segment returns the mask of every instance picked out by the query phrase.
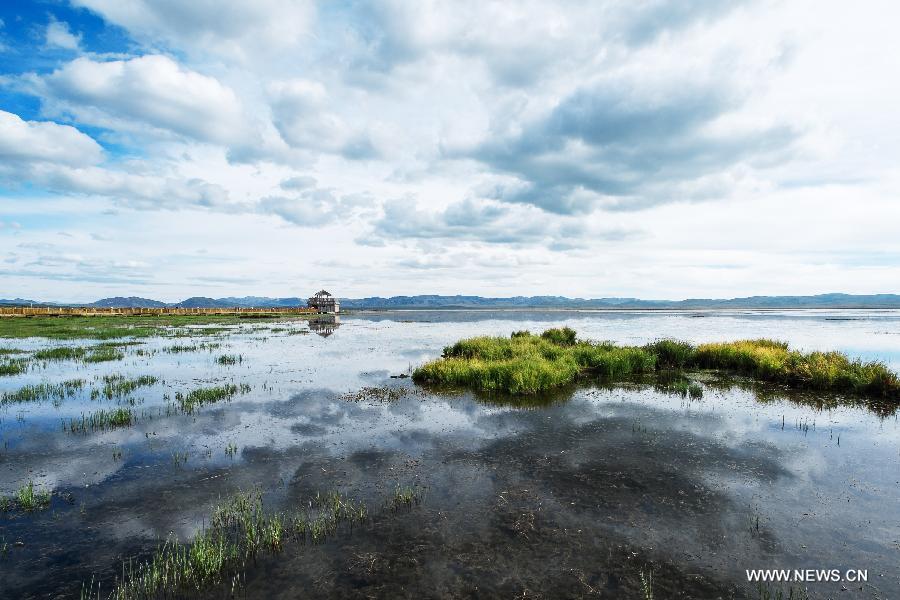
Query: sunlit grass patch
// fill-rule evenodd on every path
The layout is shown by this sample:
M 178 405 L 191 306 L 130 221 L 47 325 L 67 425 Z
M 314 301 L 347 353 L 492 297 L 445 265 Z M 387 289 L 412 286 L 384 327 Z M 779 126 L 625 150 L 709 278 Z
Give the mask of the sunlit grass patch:
M 599 376 L 607 380 L 620 380 L 634 375 L 659 371 L 691 369 L 709 369 L 744 375 L 797 388 L 849 393 L 881 398 L 900 399 L 900 379 L 882 363 L 853 360 L 838 352 L 817 352 L 805 353 L 789 349 L 786 343 L 764 339 L 695 345 L 672 340 L 661 340 L 641 347 L 616 345 L 612 343 L 579 341 L 570 328 L 548 330 L 539 336 L 525 332 L 515 332 L 510 338 L 480 337 L 465 339 L 445 348 L 441 358 L 424 364 L 414 371 L 413 377 L 416 382 L 462 386 L 488 392 L 503 392 L 513 394 L 530 394 L 569 384 L 586 375 Z M 702 386 L 685 381 L 679 382 L 677 392 L 695 399 L 702 397 Z

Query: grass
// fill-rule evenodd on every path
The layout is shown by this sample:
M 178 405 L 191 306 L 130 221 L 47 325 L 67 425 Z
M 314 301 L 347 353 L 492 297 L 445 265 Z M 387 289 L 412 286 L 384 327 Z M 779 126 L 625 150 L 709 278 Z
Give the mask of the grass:
M 99 346 L 92 349 L 90 354 L 87 355 L 84 359 L 84 363 L 94 363 L 114 361 L 120 360 L 124 358 L 124 354 L 118 347 L 112 346 Z
M 86 349 L 82 347 L 74 347 L 63 346 L 59 347 L 43 349 L 34 353 L 34 358 L 40 360 L 71 360 L 80 359 L 84 357 L 86 353 Z
M 236 315 L 151 315 L 129 316 L 98 315 L 79 317 L 74 316 L 18 317 L 0 318 L 0 338 L 29 338 L 34 337 L 64 340 L 85 339 L 107 340 L 112 339 L 149 337 L 172 332 L 172 328 L 201 325 L 233 325 L 247 321 Z M 264 315 L 261 320 L 276 321 L 287 321 L 308 320 L 311 316 L 303 315 Z M 207 335 L 216 330 L 209 328 L 197 332 Z
M 22 354 L 26 352 L 20 349 L 14 348 L 4 347 L 0 347 L 0 356 L 5 356 L 17 354 Z
M 21 374 L 26 371 L 28 363 L 26 359 L 10 359 L 0 364 L 0 376 L 8 376 Z
M 225 400 L 229 400 L 239 393 L 243 394 L 249 392 L 251 388 L 248 384 L 241 384 L 240 386 L 233 384 L 225 384 L 227 385 L 195 389 L 186 394 L 176 393 L 175 399 L 178 403 L 182 411 L 189 414 L 201 407 L 208 404 L 213 404 Z
M 166 540 L 147 560 L 136 563 L 130 560 L 123 564 L 122 574 L 109 598 L 116 600 L 139 600 L 192 595 L 229 582 L 229 576 L 237 573 L 262 552 L 279 553 L 289 540 L 320 542 L 334 533 L 340 525 L 364 522 L 367 518 L 366 506 L 348 499 L 337 492 L 323 495 L 319 494 L 308 503 L 308 508 L 287 513 L 272 514 L 264 510 L 261 492 L 254 491 L 237 494 L 215 507 L 207 527 L 199 532 L 192 541 L 182 544 L 173 539 Z
M 73 433 L 85 433 L 96 430 L 105 430 L 130 426 L 135 422 L 136 416 L 132 410 L 127 408 L 118 408 L 110 410 L 102 409 L 77 418 L 71 418 L 67 426 L 64 423 L 64 428 Z
M 55 401 L 61 401 L 74 396 L 84 387 L 85 381 L 81 379 L 65 380 L 58 384 L 44 383 L 33 385 L 28 385 L 11 392 L 4 392 L 0 398 L 0 405 L 16 403 L 33 402 L 50 400 Z
M 92 390 L 91 395 L 91 400 L 96 400 L 102 396 L 108 400 L 118 399 L 127 396 L 140 387 L 150 386 L 155 384 L 159 381 L 157 377 L 146 375 L 131 379 L 126 378 L 121 375 L 115 374 L 102 377 L 104 384 L 102 388 Z
M 414 371 L 413 378 L 418 383 L 446 384 L 467 387 L 482 391 L 516 394 L 531 394 L 570 384 L 587 375 L 616 380 L 643 373 L 685 369 L 708 369 L 747 376 L 796 388 L 853 394 L 873 398 L 900 400 L 900 378 L 882 363 L 853 360 L 838 352 L 802 352 L 790 349 L 786 343 L 762 339 L 696 345 L 670 340 L 662 340 L 643 346 L 619 346 L 609 342 L 596 343 L 578 340 L 573 329 L 550 329 L 539 336 L 526 332 L 516 332 L 510 338 L 480 337 L 465 339 L 445 348 L 441 358 L 424 364 Z M 684 394 L 696 398 L 702 397 L 702 387 L 684 381 Z
M 28 512 L 45 509 L 50 506 L 51 494 L 48 490 L 36 489 L 33 482 L 30 481 L 22 487 L 11 497 L 0 498 L 0 510 L 6 511 L 15 508 Z
M 216 358 L 216 362 L 221 365 L 234 365 L 242 362 L 242 355 L 222 355 Z

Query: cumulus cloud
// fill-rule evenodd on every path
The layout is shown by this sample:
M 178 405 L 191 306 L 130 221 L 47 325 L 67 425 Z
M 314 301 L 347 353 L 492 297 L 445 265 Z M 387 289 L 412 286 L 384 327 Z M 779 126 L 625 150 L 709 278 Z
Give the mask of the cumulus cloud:
M 0 110 L 0 162 L 9 170 L 20 169 L 22 164 L 39 163 L 51 163 L 75 167 L 97 164 L 103 159 L 103 151 L 100 145 L 89 136 L 74 127 L 47 121 L 26 121 L 15 114 Z
M 248 129 L 240 102 L 235 92 L 214 78 L 183 67 L 165 55 L 145 55 L 125 60 L 98 61 L 85 57 L 79 58 L 45 76 L 33 75 L 31 79 L 41 95 L 51 103 L 58 102 L 60 112 L 68 113 L 80 120 L 102 126 L 118 125 L 136 122 L 205 142 L 228 143 L 241 141 L 248 135 Z
M 293 148 L 309 149 L 340 154 L 349 159 L 365 159 L 378 157 L 378 153 L 372 140 L 366 132 L 353 130 L 342 117 L 328 108 L 328 94 L 324 86 L 319 82 L 304 80 L 275 81 L 268 86 L 274 125 L 285 142 Z

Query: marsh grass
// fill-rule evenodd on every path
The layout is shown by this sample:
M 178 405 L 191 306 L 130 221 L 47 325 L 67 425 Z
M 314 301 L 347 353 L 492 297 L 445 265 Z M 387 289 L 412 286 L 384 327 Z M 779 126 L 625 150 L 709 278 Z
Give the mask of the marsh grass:
M 239 393 L 244 394 L 249 392 L 252 388 L 247 384 L 225 384 L 227 385 L 196 389 L 184 394 L 180 392 L 175 394 L 175 399 L 182 411 L 189 414 L 205 405 L 212 404 L 222 401 L 229 400 Z
M 148 337 L 175 333 L 178 329 L 192 328 L 188 335 L 206 335 L 229 330 L 223 325 L 232 325 L 246 321 L 235 315 L 153 315 L 131 316 L 98 315 L 81 317 L 71 316 L 12 317 L 0 319 L 0 338 L 26 338 L 33 337 L 66 340 L 83 339 L 107 340 L 111 339 Z M 306 321 L 311 317 L 303 315 L 264 315 L 263 320 L 280 321 Z
M 216 362 L 221 365 L 233 365 L 237 364 L 242 363 L 243 360 L 242 355 L 221 355 L 216 358 Z
M 96 363 L 122 360 L 124 357 L 124 353 L 116 346 L 98 346 L 91 349 L 91 352 L 83 359 L 85 363 Z
M 163 542 L 148 559 L 138 562 L 131 560 L 123 563 L 122 573 L 110 597 L 115 600 L 140 600 L 191 595 L 228 583 L 230 578 L 262 552 L 279 553 L 289 540 L 319 543 L 336 532 L 341 524 L 353 525 L 367 520 L 368 514 L 365 505 L 353 501 L 336 492 L 316 495 L 304 509 L 274 514 L 264 510 L 261 491 L 239 493 L 214 507 L 208 526 L 199 532 L 192 541 L 183 544 L 172 538 Z
M 0 362 L 0 376 L 8 376 L 17 375 L 23 373 L 27 370 L 28 363 L 27 359 L 14 358 L 16 359 L 8 359 L 4 362 Z
M 4 392 L 0 398 L 0 405 L 18 403 L 45 401 L 50 400 L 56 402 L 60 402 L 68 398 L 73 397 L 84 387 L 85 381 L 81 379 L 73 379 L 54 384 L 48 383 L 28 385 L 11 392 Z
M 16 348 L 0 347 L 0 356 L 6 356 L 10 355 L 23 354 L 27 352 Z
M 51 500 L 51 492 L 46 490 L 36 488 L 33 481 L 30 481 L 22 487 L 11 497 L 5 497 L 0 500 L 0 510 L 5 511 L 11 510 L 15 508 L 28 512 L 45 509 L 49 507 Z
M 150 386 L 155 384 L 159 381 L 157 377 L 146 375 L 130 379 L 118 374 L 107 375 L 102 378 L 103 384 L 102 388 L 96 388 L 91 391 L 91 400 L 98 400 L 101 396 L 108 400 L 119 399 L 127 396 L 140 387 Z
M 854 394 L 871 398 L 900 400 L 900 379 L 882 363 L 853 360 L 838 352 L 803 352 L 792 350 L 784 343 L 765 339 L 695 345 L 671 340 L 662 340 L 640 347 L 580 341 L 572 336 L 572 329 L 550 329 L 539 336 L 519 331 L 509 338 L 481 337 L 465 339 L 445 348 L 441 358 L 424 364 L 413 372 L 415 382 L 463 386 L 482 391 L 516 394 L 530 394 L 569 384 L 584 376 L 598 376 L 607 381 L 622 380 L 634 375 L 659 371 L 689 369 L 705 369 L 746 376 L 795 388 Z M 679 391 L 694 398 L 702 397 L 702 387 L 685 382 Z
M 89 431 L 101 430 L 101 431 L 133 425 L 136 420 L 136 415 L 131 409 L 125 408 L 118 408 L 110 410 L 102 409 L 77 418 L 70 419 L 68 425 L 63 425 L 70 433 L 86 433 Z
M 85 347 L 76 347 L 60 346 L 62 347 L 48 348 L 40 350 L 34 353 L 33 357 L 38 360 L 71 360 L 80 359 L 84 357 L 86 353 Z

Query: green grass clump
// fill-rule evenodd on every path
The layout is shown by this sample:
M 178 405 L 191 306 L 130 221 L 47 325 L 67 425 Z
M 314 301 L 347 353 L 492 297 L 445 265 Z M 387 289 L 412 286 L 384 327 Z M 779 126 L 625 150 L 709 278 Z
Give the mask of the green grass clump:
M 11 359 L 4 362 L 0 363 L 0 376 L 6 376 L 17 375 L 23 373 L 27 370 L 27 359 Z
M 71 418 L 66 429 L 72 433 L 85 433 L 96 430 L 105 430 L 130 426 L 135 422 L 136 416 L 131 409 L 123 408 L 118 408 L 110 410 L 99 410 L 91 413 L 85 416 L 83 413 L 79 419 Z
M 5 356 L 25 353 L 25 351 L 20 349 L 14 348 L 0 347 L 0 356 Z
M 575 344 L 577 335 L 575 331 L 567 326 L 562 328 L 552 328 L 544 331 L 541 335 L 542 338 L 559 345 L 568 346 Z
M 71 360 L 83 358 L 87 350 L 82 347 L 73 347 L 61 346 L 63 347 L 50 348 L 39 350 L 34 354 L 34 358 L 40 360 Z
M 465 339 L 445 348 L 441 359 L 425 363 L 413 372 L 415 382 L 464 386 L 483 391 L 530 394 L 572 383 L 585 374 L 613 380 L 649 372 L 690 369 L 709 369 L 748 376 L 797 388 L 848 393 L 884 399 L 900 400 L 900 379 L 882 363 L 853 360 L 838 352 L 817 352 L 805 353 L 789 349 L 786 343 L 763 339 L 695 345 L 672 340 L 660 340 L 642 347 L 616 345 L 609 342 L 592 343 L 578 340 L 573 329 L 549 329 L 539 336 L 519 331 L 509 338 L 483 337 Z M 670 390 L 695 399 L 702 397 L 702 387 L 684 380 L 673 382 L 679 388 Z
M 27 512 L 32 512 L 36 510 L 42 510 L 50 506 L 51 494 L 48 490 L 36 489 L 33 481 L 30 481 L 22 487 L 10 498 L 1 498 L 0 505 L 4 511 L 9 510 L 15 507 Z
M 225 400 L 229 400 L 239 393 L 243 394 L 249 392 L 251 388 L 248 384 L 241 384 L 240 386 L 233 384 L 225 384 L 227 385 L 195 389 L 186 394 L 176 393 L 175 399 L 179 404 L 182 411 L 186 413 L 191 413 L 195 410 L 207 404 L 213 404 Z
M 50 400 L 55 401 L 61 401 L 74 396 L 84 387 L 85 381 L 81 379 L 73 379 L 64 381 L 56 384 L 44 383 L 33 385 L 28 385 L 11 392 L 4 392 L 0 398 L 0 405 L 15 403 L 33 402 Z
M 122 360 L 124 357 L 124 353 L 114 346 L 99 346 L 92 349 L 91 353 L 84 358 L 84 363 L 95 363 Z
M 264 510 L 261 493 L 256 491 L 235 495 L 214 508 L 208 526 L 186 545 L 170 539 L 160 546 L 148 560 L 136 564 L 131 561 L 123 564 L 122 577 L 117 582 L 110 598 L 114 600 L 145 600 L 192 595 L 229 582 L 229 576 L 239 572 L 262 552 L 280 552 L 288 540 L 319 542 L 336 531 L 339 525 L 359 523 L 367 519 L 366 506 L 348 499 L 337 492 L 319 495 L 309 501 L 306 509 L 272 515 Z
M 216 358 L 216 362 L 221 365 L 234 365 L 242 362 L 242 355 L 222 355 Z
M 93 390 L 91 394 L 91 399 L 98 399 L 101 395 L 108 400 L 122 398 L 130 394 L 135 390 L 141 387 L 155 385 L 158 381 L 158 377 L 146 375 L 131 379 L 126 378 L 121 375 L 116 374 L 114 375 L 107 375 L 103 377 L 104 384 L 102 388 Z

